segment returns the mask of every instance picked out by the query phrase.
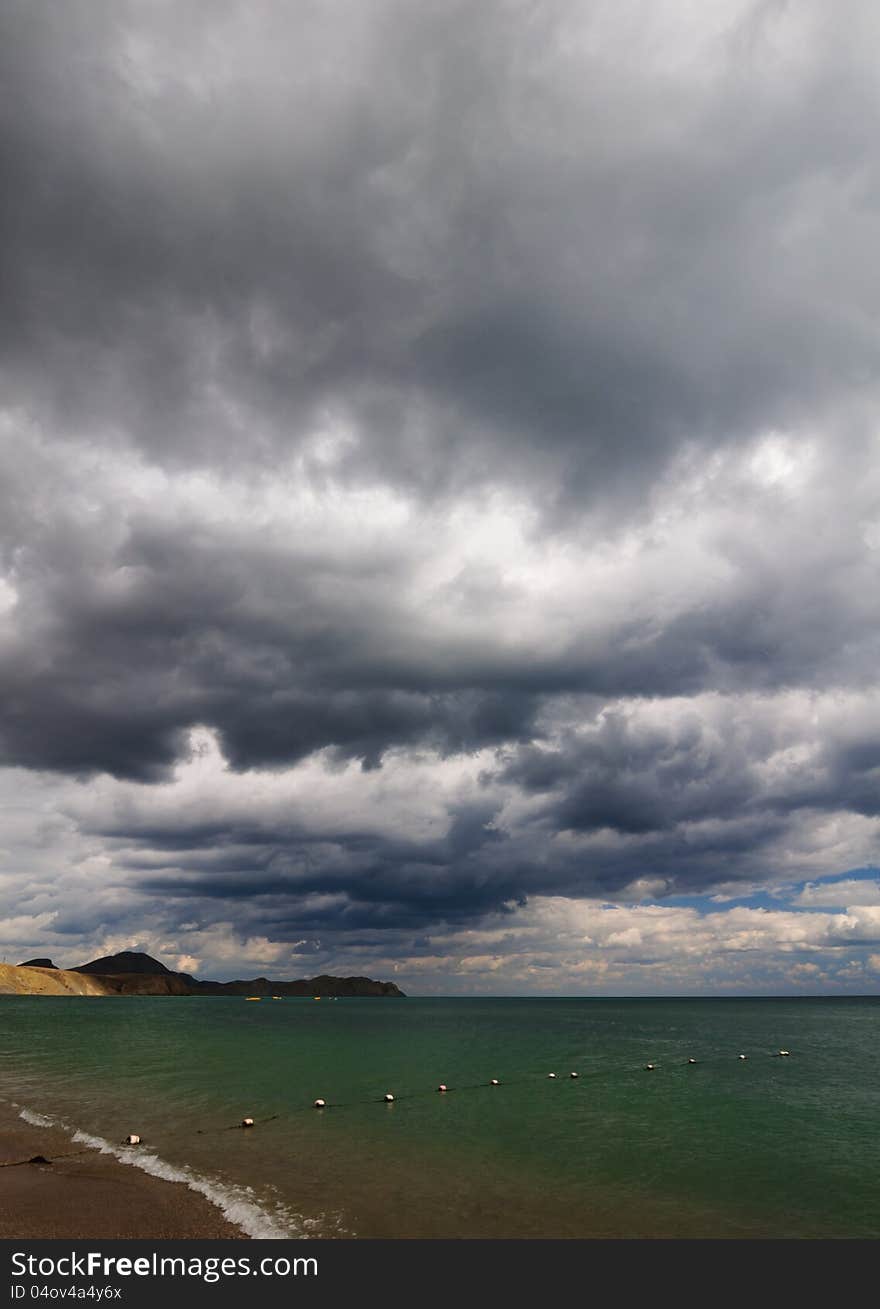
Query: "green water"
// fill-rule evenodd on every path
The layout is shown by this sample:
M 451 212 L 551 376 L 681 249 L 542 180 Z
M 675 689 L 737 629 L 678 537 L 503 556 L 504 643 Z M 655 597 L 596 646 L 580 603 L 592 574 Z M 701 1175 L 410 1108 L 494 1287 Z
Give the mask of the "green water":
M 104 999 L 4 997 L 0 1001 L 0 1097 L 115 1144 L 134 1130 L 148 1143 L 140 1153 L 212 1181 L 219 1196 L 246 1197 L 276 1228 L 292 1234 L 400 1237 L 878 1237 L 880 1227 L 880 999 L 613 1000 L 543 999 L 270 1000 L 134 998 Z M 246 1114 L 258 1120 L 253 1131 L 229 1130 Z M 316 1096 L 328 1101 L 326 1111 L 311 1108 Z

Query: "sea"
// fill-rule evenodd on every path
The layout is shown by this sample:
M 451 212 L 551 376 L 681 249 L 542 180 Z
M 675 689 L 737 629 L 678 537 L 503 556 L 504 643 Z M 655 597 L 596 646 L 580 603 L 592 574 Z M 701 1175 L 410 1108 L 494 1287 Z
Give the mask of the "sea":
M 402 1238 L 875 1238 L 880 1236 L 880 998 L 607 999 L 567 998 L 245 999 L 241 997 L 9 997 L 0 997 L 0 1096 L 28 1122 L 60 1124 L 77 1143 L 201 1191 L 252 1237 Z M 130 1132 L 142 1137 L 136 1148 L 121 1144 Z

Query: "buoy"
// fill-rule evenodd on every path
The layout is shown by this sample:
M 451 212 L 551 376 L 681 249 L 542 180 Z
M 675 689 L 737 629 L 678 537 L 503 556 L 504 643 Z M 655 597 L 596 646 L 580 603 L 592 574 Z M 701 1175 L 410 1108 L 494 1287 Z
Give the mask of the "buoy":
M 500 1084 L 499 1080 L 494 1078 L 490 1080 L 490 1085 L 495 1086 L 499 1086 Z
M 651 1071 L 655 1069 L 655 1065 L 653 1063 L 649 1063 L 644 1066 L 646 1071 Z
M 556 1072 L 552 1072 L 547 1075 L 549 1080 L 550 1079 L 555 1079 L 557 1076 Z
M 384 1094 L 384 1100 L 386 1103 L 390 1103 L 394 1101 L 394 1096 L 391 1092 Z
M 437 1092 L 443 1093 L 447 1092 L 447 1088 L 446 1084 L 439 1084 L 437 1088 Z
M 744 1061 L 749 1057 L 745 1054 L 741 1053 L 738 1057 L 740 1061 Z
M 240 1126 L 243 1128 L 252 1128 L 254 1125 L 254 1121 L 251 1117 L 246 1117 L 241 1120 Z
M 570 1078 L 572 1079 L 576 1079 L 580 1076 L 579 1075 L 578 1073 L 574 1071 L 570 1073 Z
M 789 1057 L 791 1052 L 787 1050 L 779 1050 L 779 1057 Z
M 128 1134 L 124 1140 L 124 1144 L 129 1145 L 137 1145 L 141 1143 L 141 1137 L 136 1134 Z
M 320 1109 L 324 1108 L 326 1103 L 324 1099 L 319 1098 L 314 1101 L 313 1108 Z
M 695 1058 L 691 1057 L 690 1056 L 686 1062 L 690 1065 L 694 1065 L 698 1062 Z

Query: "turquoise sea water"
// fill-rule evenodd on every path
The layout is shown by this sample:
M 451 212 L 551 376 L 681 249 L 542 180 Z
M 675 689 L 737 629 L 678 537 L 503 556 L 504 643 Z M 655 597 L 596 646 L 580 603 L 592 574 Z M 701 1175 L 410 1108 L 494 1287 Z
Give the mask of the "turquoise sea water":
M 0 1098 L 65 1125 L 91 1144 L 117 1148 L 127 1132 L 139 1132 L 145 1145 L 121 1155 L 155 1172 L 188 1177 L 240 1219 L 252 1234 L 381 1237 L 880 1237 L 880 999 L 379 999 L 248 1001 L 238 998 L 0 998 Z M 258 1120 L 251 1132 L 234 1127 L 244 1115 Z M 317 1096 L 329 1102 L 325 1111 L 311 1108 Z

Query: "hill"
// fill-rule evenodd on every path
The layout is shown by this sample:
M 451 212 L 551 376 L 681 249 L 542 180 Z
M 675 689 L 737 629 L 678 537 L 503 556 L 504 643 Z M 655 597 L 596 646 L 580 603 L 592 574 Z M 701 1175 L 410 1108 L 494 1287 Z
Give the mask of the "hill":
M 174 972 L 159 961 L 142 952 L 124 951 L 117 954 L 103 957 L 69 970 L 58 969 L 47 959 L 19 966 L 0 965 L 0 994 L 75 995 L 148 995 L 203 996 L 216 995 L 339 996 L 402 997 L 404 993 L 393 983 L 377 981 L 363 977 L 336 977 L 329 975 L 292 981 L 276 981 L 265 978 L 232 981 L 227 983 L 197 979 L 187 974 Z
M 50 968 L 0 964 L 0 994 L 55 995 L 105 995 L 107 991 L 100 979 L 84 976 L 76 972 Z
M 377 981 L 363 977 L 339 977 L 324 975 L 316 978 L 293 981 L 273 981 L 265 978 L 225 983 L 189 980 L 193 985 L 195 994 L 270 995 L 297 996 L 380 996 L 403 997 L 404 993 L 393 983 Z
M 164 964 L 143 952 L 123 951 L 114 955 L 106 956 L 74 968 L 72 971 L 91 974 L 105 975 L 128 974 L 171 975 L 171 971 Z

